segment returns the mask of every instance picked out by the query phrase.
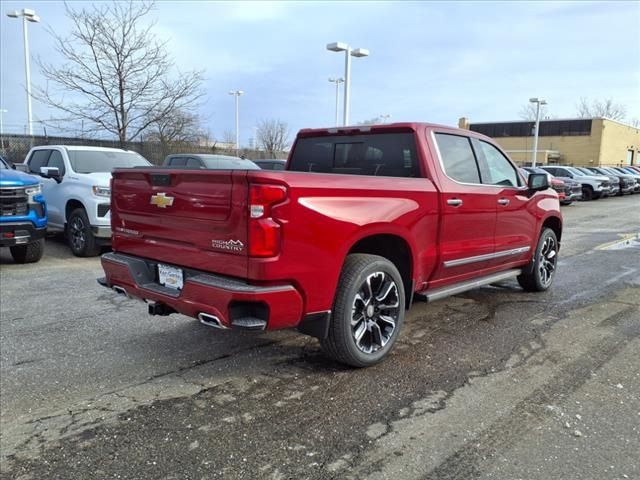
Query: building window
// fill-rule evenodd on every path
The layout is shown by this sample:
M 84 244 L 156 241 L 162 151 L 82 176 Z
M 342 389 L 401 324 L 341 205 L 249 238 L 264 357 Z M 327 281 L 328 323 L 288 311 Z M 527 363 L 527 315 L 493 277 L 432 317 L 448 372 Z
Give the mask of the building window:
M 627 152 L 626 166 L 627 165 L 633 165 L 633 163 L 634 151 L 630 149 Z

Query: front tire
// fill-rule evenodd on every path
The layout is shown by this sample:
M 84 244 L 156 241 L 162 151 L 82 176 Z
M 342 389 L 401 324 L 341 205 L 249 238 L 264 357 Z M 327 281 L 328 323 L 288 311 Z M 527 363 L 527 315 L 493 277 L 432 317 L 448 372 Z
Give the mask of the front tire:
M 555 275 L 557 264 L 559 245 L 557 238 L 553 230 L 549 228 L 544 228 L 541 234 L 532 260 L 531 273 L 522 274 L 517 277 L 518 282 L 525 291 L 538 292 L 547 290 L 552 285 Z
M 91 257 L 100 254 L 100 247 L 96 242 L 87 214 L 83 208 L 78 208 L 73 210 L 68 220 L 67 229 L 67 237 L 68 243 L 73 254 L 80 257 Z
M 592 188 L 590 186 L 586 186 L 582 188 L 582 199 L 585 201 L 589 201 L 593 200 L 594 196 L 594 192 Z
M 37 262 L 43 257 L 45 240 L 44 239 L 40 239 L 25 245 L 10 246 L 10 253 L 15 262 L 20 264 Z
M 341 275 L 334 301 L 332 317 L 327 338 L 321 341 L 323 349 L 328 356 L 337 361 L 355 367 L 368 367 L 381 361 L 393 347 L 404 320 L 405 310 L 405 293 L 402 278 L 395 265 L 383 257 L 365 254 L 352 254 L 347 257 Z

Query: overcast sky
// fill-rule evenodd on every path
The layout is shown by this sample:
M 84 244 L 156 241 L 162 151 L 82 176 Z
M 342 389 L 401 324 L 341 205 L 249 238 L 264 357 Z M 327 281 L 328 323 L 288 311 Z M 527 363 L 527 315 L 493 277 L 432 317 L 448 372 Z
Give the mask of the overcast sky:
M 215 138 L 235 129 L 233 97 L 227 95 L 230 89 L 245 90 L 240 102 L 241 142 L 245 145 L 259 119 L 279 118 L 287 122 L 293 131 L 306 127 L 330 126 L 334 123 L 335 89 L 327 77 L 343 75 L 344 55 L 326 51 L 326 43 L 340 41 L 371 50 L 371 57 L 353 60 L 352 79 L 351 124 L 387 113 L 393 121 L 425 121 L 456 125 L 458 117 L 467 116 L 473 121 L 517 120 L 520 108 L 534 95 L 548 99 L 550 114 L 562 118 L 573 117 L 580 97 L 598 99 L 611 97 L 626 106 L 629 118 L 640 118 L 640 2 L 565 3 L 525 2 L 322 2 L 244 3 L 164 1 L 156 3 L 157 34 L 168 41 L 177 70 L 203 69 L 205 73 L 206 100 L 200 110 Z M 57 56 L 46 27 L 62 33 L 69 27 L 61 1 L 2 1 L 0 48 L 1 91 L 0 100 L 6 130 L 23 130 L 26 118 L 21 22 L 5 16 L 6 11 L 25 7 L 35 9 L 43 23 L 29 25 L 32 58 L 41 56 L 55 63 Z M 52 114 L 45 106 L 35 103 L 34 119 L 46 119 Z M 32 61 L 32 84 L 41 86 L 43 79 Z M 71 1 L 75 8 L 91 3 Z

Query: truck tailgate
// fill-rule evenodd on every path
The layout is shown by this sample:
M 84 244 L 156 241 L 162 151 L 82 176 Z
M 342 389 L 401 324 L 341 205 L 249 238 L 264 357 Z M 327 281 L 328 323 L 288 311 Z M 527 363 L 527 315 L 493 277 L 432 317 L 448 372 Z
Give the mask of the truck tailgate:
M 248 188 L 246 171 L 210 170 L 124 169 L 114 171 L 112 185 L 112 225 L 114 250 L 171 264 L 228 275 L 245 277 L 247 272 L 247 204 Z

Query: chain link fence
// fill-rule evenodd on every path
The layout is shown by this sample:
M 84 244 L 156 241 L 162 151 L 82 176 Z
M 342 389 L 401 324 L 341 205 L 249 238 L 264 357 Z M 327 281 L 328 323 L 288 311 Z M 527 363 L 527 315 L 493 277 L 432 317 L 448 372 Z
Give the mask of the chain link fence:
M 215 143 L 211 145 L 202 145 L 195 143 L 181 143 L 163 144 L 159 142 L 142 141 L 138 142 L 126 142 L 123 149 L 135 151 L 155 165 L 160 165 L 168 154 L 187 153 L 214 154 L 240 156 L 252 160 L 273 158 L 268 152 L 252 149 L 242 149 L 238 152 L 234 149 L 223 148 L 217 147 Z M 13 163 L 22 163 L 31 147 L 49 145 L 68 145 L 122 148 L 119 141 L 111 140 L 67 137 L 51 136 L 32 136 L 17 134 L 4 134 L 0 140 L 0 153 L 7 160 Z M 277 152 L 275 158 L 286 158 L 286 152 Z

